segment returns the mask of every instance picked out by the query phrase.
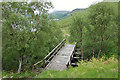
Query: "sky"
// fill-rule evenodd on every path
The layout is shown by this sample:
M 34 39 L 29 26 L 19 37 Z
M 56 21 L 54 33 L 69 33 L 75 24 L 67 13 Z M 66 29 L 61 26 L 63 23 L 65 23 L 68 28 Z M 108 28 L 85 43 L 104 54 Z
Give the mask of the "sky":
M 55 10 L 63 10 L 72 11 L 73 9 L 80 8 L 86 8 L 90 6 L 90 5 L 94 3 L 104 1 L 102 0 L 50 0 L 52 3 L 54 7 L 54 9 L 50 9 L 49 13 L 50 12 L 51 12 Z

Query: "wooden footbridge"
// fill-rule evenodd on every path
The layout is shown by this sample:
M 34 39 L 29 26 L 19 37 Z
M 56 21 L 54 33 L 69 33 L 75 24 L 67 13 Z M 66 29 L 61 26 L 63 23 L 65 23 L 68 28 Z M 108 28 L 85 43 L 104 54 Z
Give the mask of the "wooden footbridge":
M 66 39 L 65 39 L 59 43 L 45 58 L 43 60 L 39 61 L 33 65 L 33 72 L 35 68 L 39 69 L 50 70 L 56 70 L 61 71 L 67 69 L 67 68 L 69 65 L 76 66 L 77 66 L 76 60 L 77 62 L 78 57 L 76 57 L 77 53 L 76 52 L 76 43 L 74 44 L 68 44 L 64 43 L 66 42 Z

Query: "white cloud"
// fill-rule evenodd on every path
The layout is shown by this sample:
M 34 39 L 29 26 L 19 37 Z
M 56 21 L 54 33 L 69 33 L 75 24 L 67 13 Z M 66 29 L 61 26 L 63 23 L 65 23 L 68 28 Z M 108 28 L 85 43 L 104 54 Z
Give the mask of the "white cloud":
M 50 12 L 56 9 L 59 10 L 66 10 L 70 11 L 77 8 L 85 8 L 89 7 L 92 3 L 97 2 L 95 1 L 100 2 L 104 0 L 51 0 L 54 6 L 54 9 L 51 9 Z

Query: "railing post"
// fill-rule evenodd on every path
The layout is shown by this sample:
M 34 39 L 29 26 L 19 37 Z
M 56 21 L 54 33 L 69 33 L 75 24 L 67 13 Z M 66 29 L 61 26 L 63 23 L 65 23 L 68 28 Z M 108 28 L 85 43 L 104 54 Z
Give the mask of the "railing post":
M 45 59 L 43 62 L 43 68 L 45 68 Z

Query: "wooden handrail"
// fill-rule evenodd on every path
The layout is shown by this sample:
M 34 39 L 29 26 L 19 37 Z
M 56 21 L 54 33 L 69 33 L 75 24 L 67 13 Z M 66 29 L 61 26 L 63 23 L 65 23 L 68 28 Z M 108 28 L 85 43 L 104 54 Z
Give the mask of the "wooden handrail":
M 66 41 L 66 39 L 63 39 L 45 58 L 43 58 L 43 60 L 39 61 L 33 65 L 33 70 L 35 66 L 45 61 L 45 63 L 48 62 L 49 59 L 53 58 L 51 56 L 54 56 L 56 51 L 57 52 L 56 50 L 59 50 L 64 44 L 63 44 Z M 47 58 L 48 58 L 48 59 Z M 46 59 L 47 59 L 47 60 Z M 46 61 L 45 60 L 46 60 Z
M 43 61 L 43 60 L 40 61 L 34 64 L 34 66 L 35 66 Z
M 59 43 L 48 55 L 43 59 L 46 59 L 49 55 L 50 57 L 51 52 L 52 54 L 63 42 L 67 39 L 65 39 Z

